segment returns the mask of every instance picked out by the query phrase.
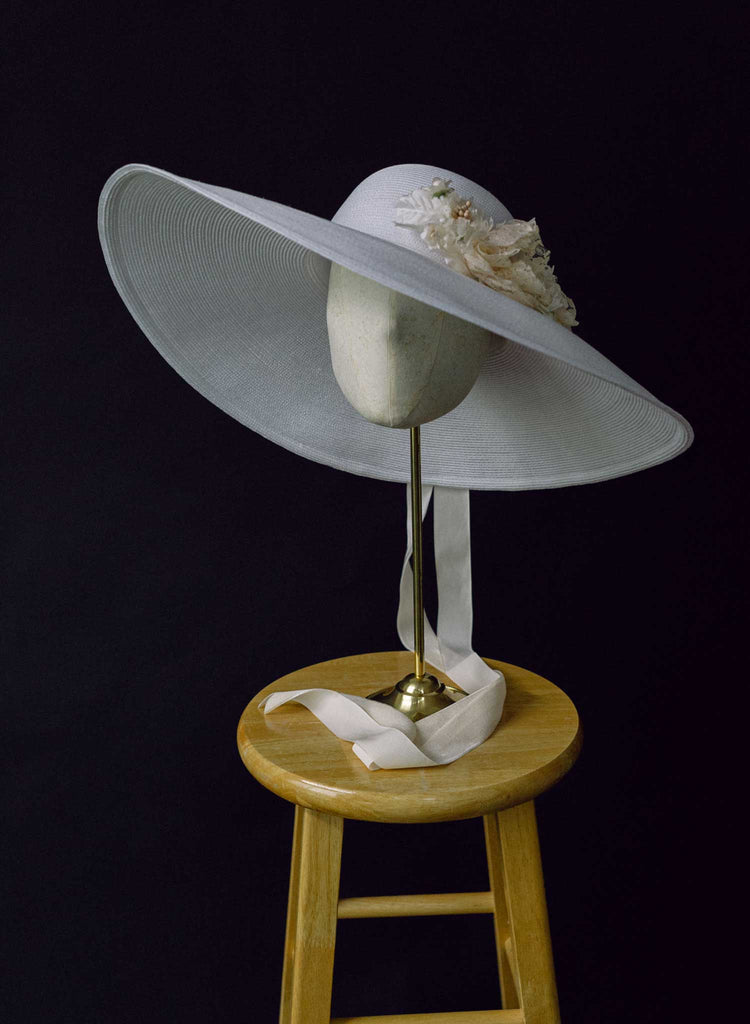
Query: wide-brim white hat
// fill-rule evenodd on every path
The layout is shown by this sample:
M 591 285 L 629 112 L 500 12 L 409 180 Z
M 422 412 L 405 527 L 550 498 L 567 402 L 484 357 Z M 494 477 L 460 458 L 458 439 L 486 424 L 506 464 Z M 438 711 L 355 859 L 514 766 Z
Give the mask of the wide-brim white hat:
M 430 485 L 476 489 L 546 488 L 605 480 L 666 461 L 682 452 L 693 440 L 689 424 L 569 329 L 554 320 L 452 269 L 424 245 L 418 233 L 394 222 L 399 198 L 437 177 L 447 179 L 497 223 L 510 219 L 509 211 L 485 189 L 451 170 L 418 164 L 397 165 L 375 172 L 353 190 L 331 221 L 275 202 L 187 179 L 153 167 L 133 163 L 115 171 L 103 188 L 98 212 L 101 242 L 112 278 L 131 314 L 160 353 L 192 386 L 226 412 L 261 435 L 309 459 L 360 475 L 402 482 L 409 481 L 409 451 L 402 431 L 370 423 L 348 405 L 332 372 L 326 321 L 328 274 L 332 261 L 401 293 L 491 331 L 505 341 L 494 346 L 472 390 L 456 409 L 422 427 L 423 478 Z

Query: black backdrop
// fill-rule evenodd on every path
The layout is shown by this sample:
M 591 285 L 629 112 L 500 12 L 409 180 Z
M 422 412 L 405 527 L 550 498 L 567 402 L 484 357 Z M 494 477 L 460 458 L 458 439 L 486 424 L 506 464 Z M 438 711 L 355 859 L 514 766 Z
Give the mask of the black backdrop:
M 398 646 L 394 622 L 404 512 L 402 488 L 309 463 L 250 433 L 191 390 L 157 355 L 128 315 L 108 277 L 95 233 L 97 193 L 114 168 L 135 160 L 330 216 L 353 187 L 376 168 L 411 160 L 452 167 L 493 191 L 520 218 L 537 217 L 563 287 L 578 303 L 581 335 L 693 423 L 697 442 L 687 454 L 663 466 L 610 482 L 558 491 L 473 495 L 475 645 L 479 652 L 531 668 L 564 686 L 585 722 L 584 754 L 570 775 L 537 803 L 562 1010 L 568 1022 L 700 1020 L 715 1001 L 705 957 L 716 934 L 715 887 L 703 890 L 709 846 L 721 853 L 728 748 L 723 739 L 743 686 L 731 654 L 740 601 L 739 418 L 744 402 L 742 310 L 747 292 L 731 185 L 737 154 L 740 73 L 730 15 L 699 6 L 656 4 L 326 5 L 184 4 L 172 11 L 138 0 L 130 3 L 16 5 L 6 72 L 11 96 L 6 328 L 8 487 L 4 809 L 8 1020 L 23 1022 L 273 1021 L 279 988 L 292 809 L 249 777 L 235 752 L 235 722 L 252 694 L 278 675 L 317 660 Z M 335 967 L 334 1014 L 490 1008 L 498 1001 L 489 919 L 439 919 L 343 923 Z M 346 825 L 343 894 L 485 887 L 481 825 L 474 821 L 438 826 Z

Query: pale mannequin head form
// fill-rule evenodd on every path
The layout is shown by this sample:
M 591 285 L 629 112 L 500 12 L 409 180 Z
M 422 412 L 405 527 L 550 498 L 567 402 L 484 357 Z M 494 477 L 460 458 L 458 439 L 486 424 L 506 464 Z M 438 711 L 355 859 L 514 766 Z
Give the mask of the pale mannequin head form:
M 350 403 L 366 420 L 385 426 L 405 429 L 431 421 L 454 409 L 469 393 L 492 346 L 494 335 L 488 331 L 393 290 L 334 263 L 331 267 L 328 292 L 327 321 L 333 371 L 341 390 Z

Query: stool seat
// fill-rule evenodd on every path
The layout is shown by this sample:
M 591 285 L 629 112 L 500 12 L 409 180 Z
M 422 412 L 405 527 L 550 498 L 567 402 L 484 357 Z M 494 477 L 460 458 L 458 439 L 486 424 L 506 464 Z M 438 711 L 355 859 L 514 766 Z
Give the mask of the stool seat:
M 408 650 L 357 655 L 319 663 L 290 673 L 261 690 L 244 710 L 238 728 L 238 747 L 245 766 L 263 786 L 299 806 L 346 818 L 382 822 L 426 822 L 451 821 L 485 815 L 532 800 L 559 780 L 573 764 L 581 747 L 581 729 L 575 706 L 562 690 L 539 675 L 512 665 L 486 658 L 487 664 L 502 671 L 507 681 L 507 697 L 500 725 L 482 745 L 447 766 L 369 771 L 352 752 L 351 744 L 336 737 L 305 708 L 292 702 L 267 715 L 257 705 L 274 691 L 319 687 L 365 696 L 402 678 L 413 668 L 413 656 Z M 442 681 L 450 680 L 430 668 Z

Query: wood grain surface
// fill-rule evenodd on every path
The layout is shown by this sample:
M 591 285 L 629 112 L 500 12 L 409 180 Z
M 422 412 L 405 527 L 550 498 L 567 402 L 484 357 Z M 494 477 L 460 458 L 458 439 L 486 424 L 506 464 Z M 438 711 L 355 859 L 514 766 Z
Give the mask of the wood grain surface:
M 564 692 L 547 680 L 525 669 L 486 658 L 488 664 L 503 671 L 509 688 L 501 723 L 484 743 L 448 766 L 369 771 L 352 752 L 351 744 L 336 737 L 303 706 L 289 703 L 266 716 L 257 704 L 271 692 L 310 687 L 323 687 L 364 696 L 399 679 L 411 669 L 414 655 L 406 651 L 357 655 L 312 665 L 286 675 L 262 689 L 246 707 L 238 726 L 238 749 L 247 768 L 263 786 L 295 804 L 348 818 L 386 822 L 422 822 L 455 820 L 488 814 L 528 801 L 553 785 L 568 771 L 580 751 L 581 733 L 577 710 Z

